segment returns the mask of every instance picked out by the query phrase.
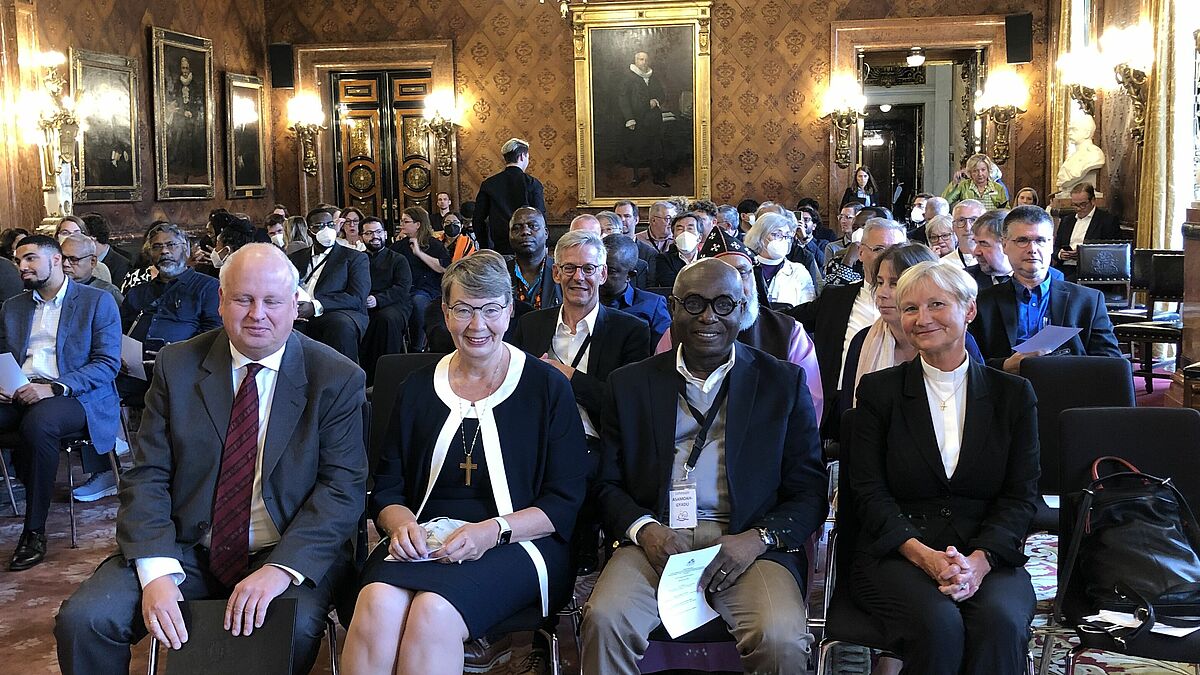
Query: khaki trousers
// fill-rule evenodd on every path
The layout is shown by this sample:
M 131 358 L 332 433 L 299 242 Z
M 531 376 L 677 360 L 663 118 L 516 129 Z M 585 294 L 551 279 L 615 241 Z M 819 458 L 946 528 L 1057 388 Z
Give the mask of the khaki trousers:
M 729 628 L 735 639 L 745 673 L 801 673 L 807 671 L 807 660 L 813 637 L 807 630 L 805 601 L 795 579 L 787 569 L 773 561 L 757 560 L 730 588 L 710 596 L 710 602 Z M 624 546 L 617 550 L 606 565 L 584 609 L 582 663 L 584 675 L 638 675 L 638 664 L 648 647 L 648 636 L 660 623 L 657 610 L 656 591 L 659 578 L 639 546 Z M 679 530 L 694 550 L 710 546 L 723 532 L 723 524 L 702 520 L 694 530 Z

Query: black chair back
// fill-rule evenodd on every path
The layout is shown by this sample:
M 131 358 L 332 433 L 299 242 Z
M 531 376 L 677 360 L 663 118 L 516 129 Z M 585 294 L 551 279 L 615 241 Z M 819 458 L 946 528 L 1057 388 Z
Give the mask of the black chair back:
M 1165 249 L 1134 249 L 1132 253 L 1131 268 L 1131 287 L 1135 290 L 1145 291 L 1149 289 L 1152 275 L 1151 268 L 1153 255 L 1160 254 L 1179 253 L 1179 250 Z
M 1065 496 L 1087 488 L 1091 481 L 1091 464 L 1099 457 L 1110 455 L 1126 459 L 1144 473 L 1170 478 L 1193 508 L 1200 507 L 1200 467 L 1195 460 L 1200 444 L 1200 412 L 1189 408 L 1133 408 L 1098 407 L 1062 411 L 1058 428 L 1062 441 L 1062 452 L 1058 480 Z M 1059 562 L 1059 592 L 1064 594 L 1064 608 L 1068 616 L 1075 616 L 1087 605 L 1081 588 L 1063 589 L 1061 584 L 1077 515 L 1070 500 L 1064 499 L 1060 513 Z
M 1021 375 L 1030 381 L 1037 397 L 1038 434 L 1040 443 L 1041 473 L 1039 488 L 1042 494 L 1062 495 L 1060 484 L 1059 415 L 1065 409 L 1115 406 L 1134 407 L 1135 401 L 1131 369 L 1128 361 L 1115 357 L 1071 356 L 1045 356 L 1025 359 L 1021 365 Z
M 1131 276 L 1131 243 L 1087 243 L 1078 246 L 1078 283 L 1109 282 L 1122 282 L 1129 281 Z
M 1182 251 L 1174 251 L 1167 253 L 1156 253 L 1151 260 L 1151 274 L 1149 287 L 1147 293 L 1151 302 L 1160 301 L 1178 302 L 1183 300 L 1184 292 L 1185 264 L 1185 257 Z
M 370 442 L 368 450 L 370 483 L 372 483 L 375 469 L 401 387 L 412 373 L 426 366 L 437 363 L 444 355 L 432 353 L 413 353 L 411 354 L 392 354 L 379 357 L 376 368 L 376 377 L 371 399 L 372 417 L 370 428 Z
M 848 579 L 860 526 L 855 505 L 856 501 L 850 478 L 853 470 L 852 443 L 854 435 L 854 425 L 858 411 L 850 407 L 842 414 L 840 429 L 840 449 L 838 466 L 837 505 L 834 512 L 836 529 L 838 534 L 836 544 L 836 574 L 843 579 Z M 826 592 L 832 592 L 827 584 Z

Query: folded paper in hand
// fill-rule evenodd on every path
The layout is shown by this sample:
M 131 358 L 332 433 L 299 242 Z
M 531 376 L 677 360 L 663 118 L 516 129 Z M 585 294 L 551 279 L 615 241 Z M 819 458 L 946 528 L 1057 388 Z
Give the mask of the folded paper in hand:
M 1080 332 L 1082 328 L 1076 327 L 1047 325 L 1039 332 L 1024 342 L 1015 346 L 1013 351 L 1029 354 L 1041 351 L 1048 353 L 1056 350 Z
M 453 532 L 467 523 L 461 520 L 439 517 L 420 525 L 427 533 L 426 542 L 428 553 L 424 558 L 412 560 L 402 560 L 389 554 L 385 559 L 386 561 L 403 562 L 420 562 L 437 560 L 445 556 L 440 555 L 440 551 L 445 541 Z M 387 545 L 389 540 L 384 538 L 379 544 Z

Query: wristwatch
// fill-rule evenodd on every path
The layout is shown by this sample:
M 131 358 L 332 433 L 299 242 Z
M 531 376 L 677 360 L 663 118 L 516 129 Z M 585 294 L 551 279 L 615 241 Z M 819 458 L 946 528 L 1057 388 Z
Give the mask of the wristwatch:
M 499 531 L 496 543 L 497 546 L 510 543 L 512 532 L 511 528 L 505 519 L 501 517 L 497 517 L 493 519 L 499 524 Z
M 50 382 L 49 385 L 51 389 L 54 396 L 64 396 L 68 395 L 67 387 L 63 384 L 58 382 Z
M 771 550 L 775 549 L 778 545 L 778 538 L 774 532 L 763 527 L 756 528 L 761 540 L 768 549 Z

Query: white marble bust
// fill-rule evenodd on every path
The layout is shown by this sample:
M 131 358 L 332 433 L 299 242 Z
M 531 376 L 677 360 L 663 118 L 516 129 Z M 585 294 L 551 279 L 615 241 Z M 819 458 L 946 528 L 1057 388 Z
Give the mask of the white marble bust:
M 1056 178 L 1056 183 L 1060 196 L 1067 195 L 1074 186 L 1086 182 L 1096 185 L 1096 180 L 1099 170 L 1105 165 L 1105 157 L 1102 149 L 1093 143 L 1092 137 L 1095 132 L 1095 123 L 1092 117 L 1078 110 L 1072 110 L 1071 121 L 1068 131 L 1070 150 L 1058 171 Z

